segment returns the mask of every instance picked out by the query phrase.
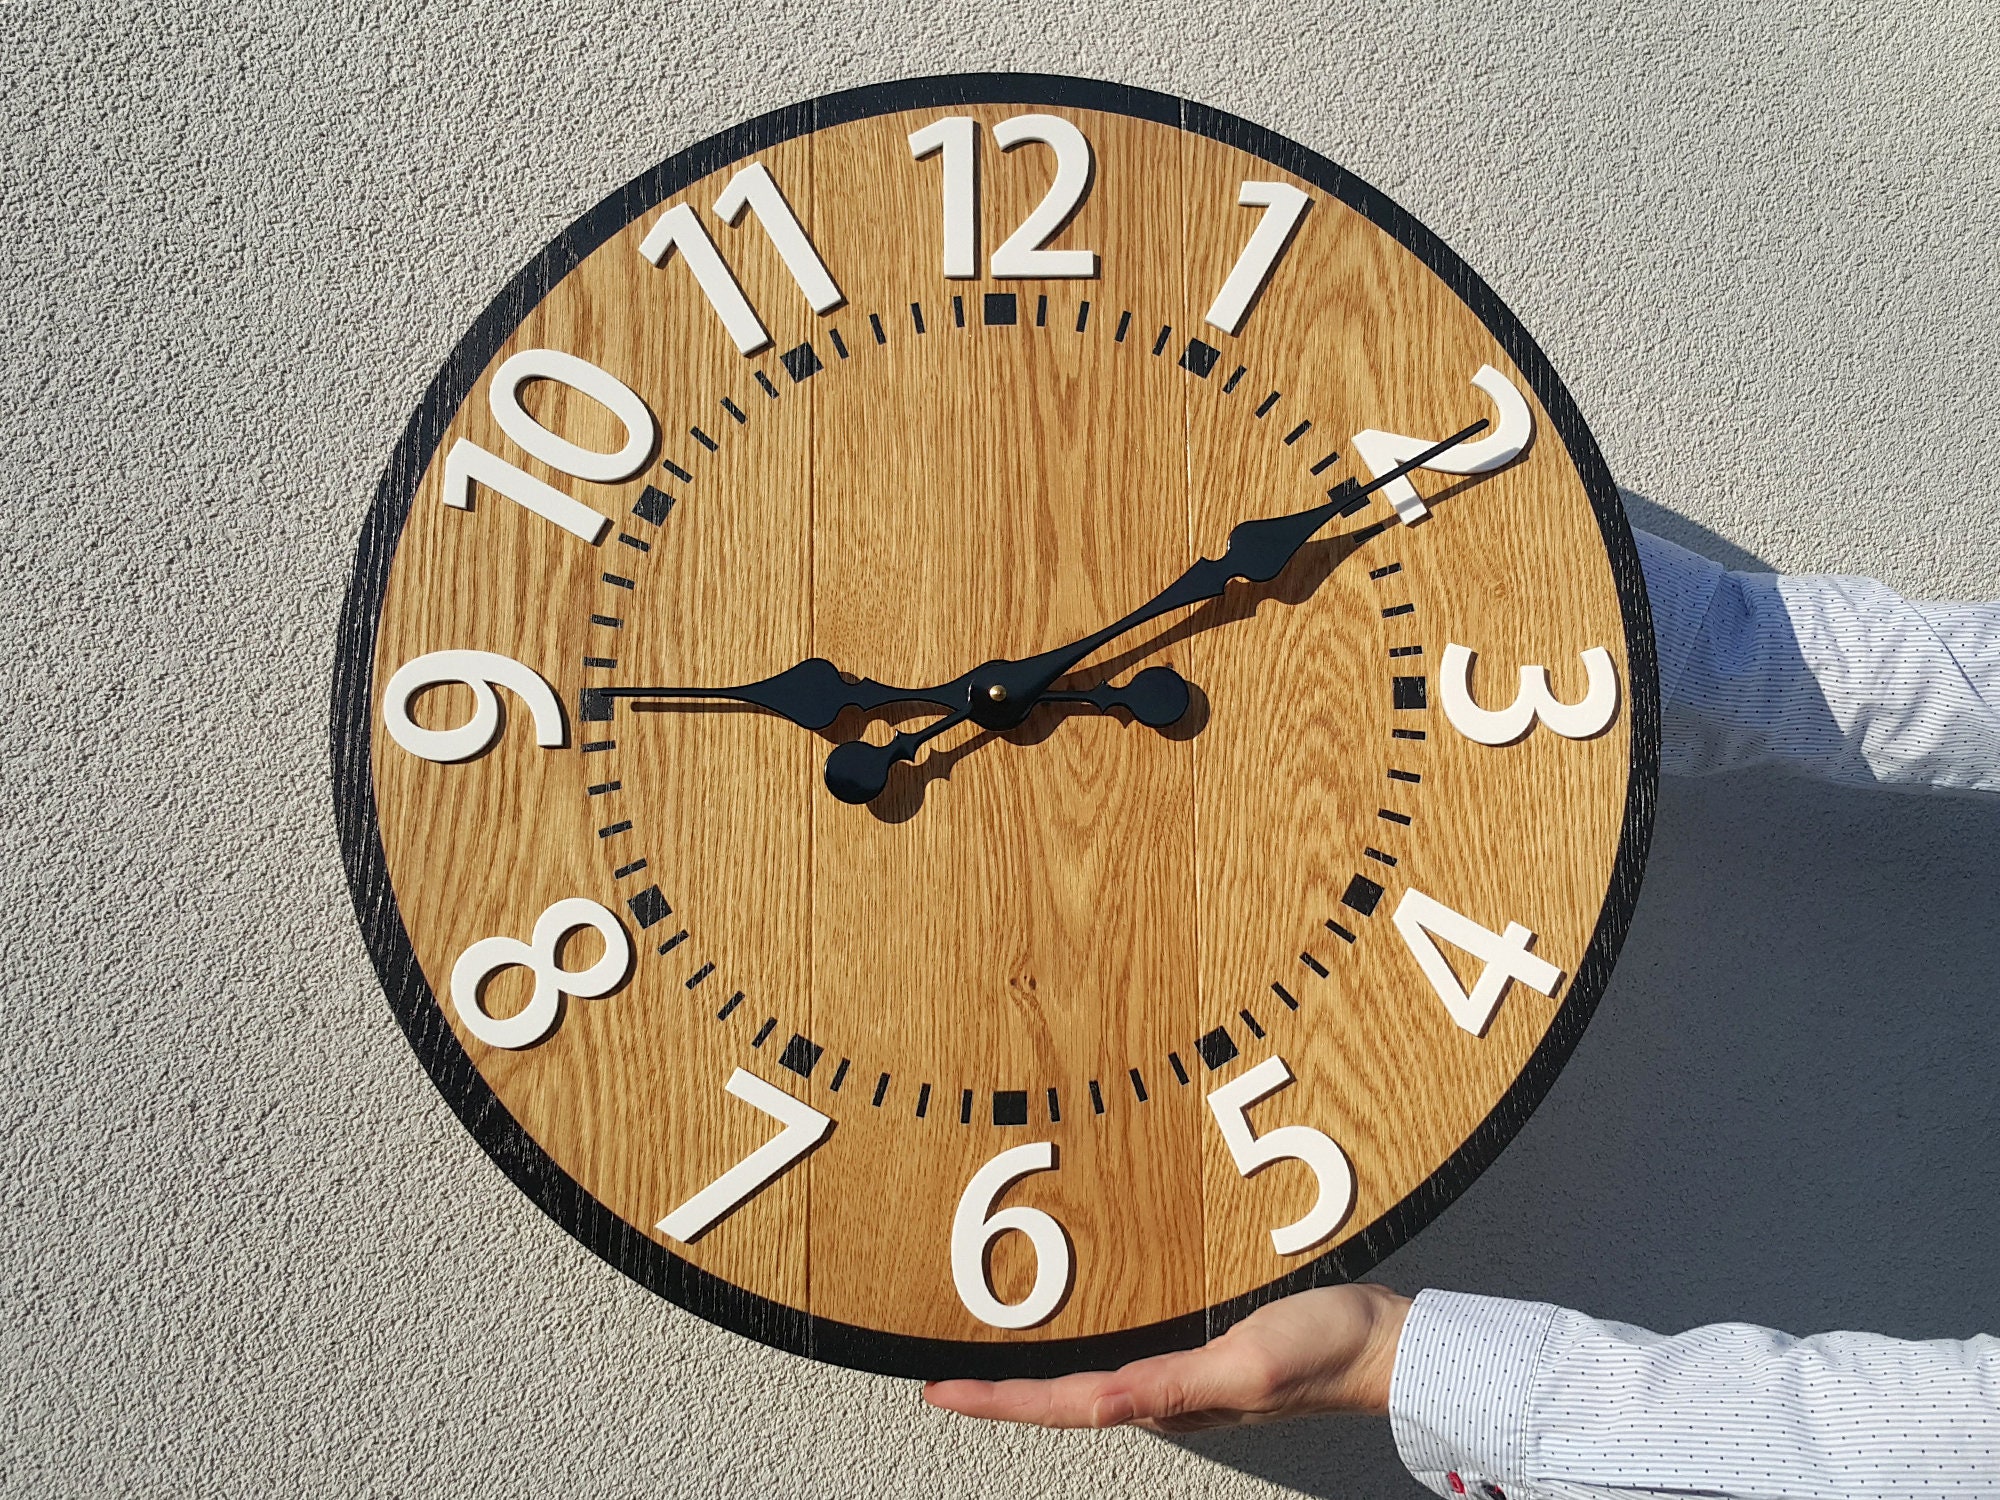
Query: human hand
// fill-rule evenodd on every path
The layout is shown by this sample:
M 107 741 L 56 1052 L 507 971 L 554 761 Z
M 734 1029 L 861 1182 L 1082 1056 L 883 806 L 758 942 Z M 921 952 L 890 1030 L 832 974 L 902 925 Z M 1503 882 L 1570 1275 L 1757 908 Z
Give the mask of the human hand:
M 1345 1412 L 1386 1415 L 1396 1347 L 1411 1302 L 1381 1286 L 1359 1284 L 1311 1290 L 1264 1306 L 1204 1347 L 1137 1361 L 1116 1371 L 1076 1374 L 1051 1380 L 947 1381 L 927 1384 L 923 1396 L 930 1404 L 968 1416 L 1062 1428 L 1100 1428 L 1130 1423 L 1158 1432 L 1178 1433 L 1306 1415 Z

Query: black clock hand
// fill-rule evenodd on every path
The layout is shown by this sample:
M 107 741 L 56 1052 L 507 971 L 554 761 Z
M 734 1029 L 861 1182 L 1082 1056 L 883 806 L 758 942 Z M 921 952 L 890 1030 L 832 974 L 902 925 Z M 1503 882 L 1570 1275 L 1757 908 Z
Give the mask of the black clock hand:
M 1220 559 L 1200 559 L 1158 595 L 1119 620 L 1071 644 L 1027 658 L 987 662 L 941 692 L 956 692 L 962 683 L 969 687 L 968 715 L 985 729 L 1002 730 L 1017 726 L 1056 680 L 1109 641 L 1163 614 L 1221 596 L 1234 578 L 1263 583 L 1277 576 L 1311 537 L 1338 514 L 1351 513 L 1359 500 L 1479 433 L 1490 424 L 1483 418 L 1362 487 L 1350 478 L 1332 490 L 1328 502 L 1298 513 L 1242 522 L 1231 531 L 1228 544 Z
M 964 688 L 951 697 L 944 688 L 908 689 L 889 686 L 868 678 L 849 683 L 830 660 L 816 656 L 764 680 L 733 687 L 614 687 L 585 689 L 586 719 L 592 698 L 602 704 L 602 717 L 610 718 L 611 700 L 669 698 L 729 700 L 748 703 L 778 715 L 808 730 L 825 729 L 850 707 L 869 711 L 900 702 L 925 702 L 949 710 L 964 706 Z
M 743 702 L 761 707 L 809 730 L 825 729 L 846 709 L 872 710 L 897 703 L 928 703 L 947 710 L 962 709 L 968 702 L 969 678 L 926 690 L 898 688 L 865 678 L 849 683 L 827 658 L 812 658 L 762 681 L 734 687 L 617 687 L 584 689 L 584 719 L 609 719 L 613 699 L 707 699 Z M 1044 693 L 1043 701 L 1088 703 L 1103 712 L 1125 707 L 1140 722 L 1158 728 L 1175 722 L 1186 710 L 1190 697 L 1187 681 L 1169 667 L 1154 667 L 1140 673 L 1121 689 L 1107 682 L 1087 690 L 1058 690 Z

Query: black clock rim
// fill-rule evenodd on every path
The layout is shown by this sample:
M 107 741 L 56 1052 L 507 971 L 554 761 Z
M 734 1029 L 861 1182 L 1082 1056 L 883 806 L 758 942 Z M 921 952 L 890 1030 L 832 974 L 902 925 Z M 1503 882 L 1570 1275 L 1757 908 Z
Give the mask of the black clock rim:
M 1358 1280 L 1442 1213 L 1520 1131 L 1575 1049 L 1607 983 L 1636 906 L 1653 823 L 1658 763 L 1659 704 L 1654 640 L 1638 554 L 1614 481 L 1579 410 L 1547 358 L 1498 295 L 1440 239 L 1389 198 L 1325 157 L 1249 121 L 1172 95 L 1101 81 L 1045 74 L 976 73 L 906 79 L 829 94 L 750 119 L 677 153 L 613 192 L 568 227 L 512 279 L 461 338 L 426 390 L 391 456 L 364 524 L 338 627 L 330 723 L 332 793 L 345 871 L 360 927 L 394 1015 L 435 1086 L 481 1147 L 535 1204 L 601 1259 L 664 1298 L 725 1329 L 824 1362 L 898 1377 L 997 1379 L 1109 1367 L 1210 1339 L 1257 1307 L 1304 1289 Z M 570 271 L 630 220 L 690 183 L 743 157 L 813 130 L 906 109 L 978 104 L 1052 105 L 1119 113 L 1173 125 L 1246 150 L 1320 188 L 1366 217 L 1423 261 L 1480 318 L 1531 385 L 1578 470 L 1599 524 L 1621 603 L 1630 671 L 1632 769 L 1614 869 L 1590 944 L 1542 1041 L 1505 1094 L 1450 1158 L 1385 1214 L 1336 1249 L 1250 1292 L 1174 1319 L 1093 1336 L 1008 1343 L 925 1339 L 818 1318 L 742 1289 L 687 1262 L 616 1217 L 549 1157 L 500 1103 L 459 1044 L 418 965 L 388 876 L 371 776 L 372 670 L 380 606 L 415 488 L 453 415 L 506 337 Z

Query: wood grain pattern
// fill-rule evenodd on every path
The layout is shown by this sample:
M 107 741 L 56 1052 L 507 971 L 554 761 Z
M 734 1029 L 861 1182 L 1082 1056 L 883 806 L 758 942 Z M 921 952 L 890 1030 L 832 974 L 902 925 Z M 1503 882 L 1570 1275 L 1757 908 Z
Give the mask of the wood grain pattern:
M 939 273 L 939 164 L 910 160 L 907 134 L 947 112 L 993 124 L 1022 106 L 921 107 L 851 120 L 758 149 L 848 300 L 814 316 L 754 219 L 723 227 L 710 208 L 741 161 L 727 160 L 617 230 L 520 318 L 445 428 L 399 540 L 375 635 L 374 682 L 426 650 L 483 648 L 532 664 L 572 708 L 590 686 L 747 683 L 819 654 L 852 674 L 916 686 L 1081 636 L 1150 596 L 1243 519 L 1304 509 L 1358 467 L 1349 439 L 1364 426 L 1438 437 L 1491 410 L 1469 377 L 1490 362 L 1530 395 L 1538 438 L 1521 463 L 1469 482 L 1423 476 L 1431 520 L 1383 527 L 1385 504 L 1331 526 L 1278 578 L 1119 640 L 1074 675 L 1081 686 L 1167 662 L 1199 684 L 1196 713 L 1171 732 L 1047 706 L 1010 734 L 952 731 L 866 808 L 836 803 L 818 779 L 833 743 L 928 721 L 930 710 L 844 719 L 823 735 L 735 705 L 621 705 L 609 725 L 573 722 L 568 750 L 536 750 L 516 720 L 486 756 L 432 766 L 374 734 L 372 769 L 384 862 L 419 967 L 441 997 L 458 953 L 488 934 L 525 937 L 551 901 L 587 895 L 620 915 L 639 953 L 627 985 L 606 999 L 568 1002 L 560 1029 L 535 1048 L 499 1053 L 449 1024 L 494 1097 L 537 1147 L 622 1223 L 744 1292 L 836 1325 L 974 1345 L 1064 1340 L 1160 1324 L 1243 1298 L 1375 1225 L 1450 1161 L 1514 1087 L 1563 1003 L 1514 985 L 1484 1037 L 1456 1028 L 1390 922 L 1411 887 L 1496 930 L 1520 920 L 1570 982 L 1599 925 L 1625 833 L 1635 752 L 1630 715 L 1582 743 L 1539 730 L 1503 749 L 1471 744 L 1444 722 L 1435 673 L 1448 641 L 1477 649 L 1481 700 L 1504 704 L 1521 663 L 1546 664 L 1559 698 L 1582 693 L 1581 650 L 1604 645 L 1635 692 L 1619 587 L 1577 461 L 1493 329 L 1410 248 L 1322 188 L 1238 147 L 1155 120 L 1065 106 L 1096 152 L 1091 196 L 1054 243 L 1100 253 L 1091 281 L 947 282 Z M 1075 1247 L 1074 1291 L 1042 1328 L 1006 1334 L 977 1322 L 952 1291 L 947 1247 L 957 1195 L 985 1160 L 1027 1140 L 1055 1141 L 1060 1163 L 1006 1196 L 1053 1212 Z M 566 349 L 625 380 L 660 418 L 660 463 L 623 485 L 585 485 L 524 456 L 490 418 L 485 390 L 500 360 L 532 346 Z M 1312 1178 L 1294 1162 L 1243 1179 L 1203 1104 L 1210 1089 L 1277 1054 L 1297 1080 L 1251 1113 L 1256 1129 L 1311 1124 L 1342 1145 L 1359 1191 L 1339 1235 L 1301 1257 L 1276 1256 L 1268 1235 L 1311 1205 Z M 744 1066 L 834 1118 L 827 1143 L 693 1246 L 670 1245 L 652 1224 L 777 1131 L 721 1087 Z M 438 503 L 442 455 L 462 435 L 618 518 L 594 548 L 483 489 L 470 515 Z M 1200 320 L 1258 219 L 1235 201 L 1244 179 L 1297 181 L 1315 202 L 1238 337 Z M 661 208 L 685 201 L 703 218 L 775 342 L 740 357 L 677 257 L 655 269 L 636 250 Z M 1044 146 L 1002 153 L 981 135 L 981 258 L 1041 200 L 1053 166 Z M 584 446 L 616 447 L 617 425 L 589 399 L 547 383 L 523 392 L 538 420 Z M 994 1291 L 1015 1300 L 1033 1277 L 1021 1237 L 1007 1236 L 991 1257 Z M 458 722 L 470 696 L 444 687 L 418 705 L 424 723 Z M 496 1014 L 524 1003 L 526 974 L 509 970 L 488 988 Z M 995 1124 L 999 1091 L 1026 1095 L 1026 1124 Z M 1424 678 L 1427 708 L 1397 707 L 1395 678 Z M 674 499 L 657 523 L 632 514 L 650 485 Z M 1220 1027 L 1236 1055 L 1207 1062 L 1196 1040 Z M 1011 294 L 1013 321 L 988 322 L 987 294 Z M 815 372 L 780 357 L 809 343 Z

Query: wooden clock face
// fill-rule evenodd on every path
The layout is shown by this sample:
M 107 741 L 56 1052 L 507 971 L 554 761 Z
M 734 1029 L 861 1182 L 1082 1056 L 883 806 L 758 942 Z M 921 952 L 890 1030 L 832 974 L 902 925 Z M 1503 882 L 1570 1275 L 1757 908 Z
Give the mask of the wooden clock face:
M 1656 689 L 1635 552 L 1603 463 L 1566 393 L 1519 323 L 1435 237 L 1340 168 L 1242 121 L 1159 95 L 1044 77 L 920 81 L 831 97 L 756 120 L 670 159 L 583 217 L 507 288 L 446 363 L 396 453 L 360 546 L 335 689 L 335 781 L 355 902 L 395 1010 L 430 1073 L 482 1145 L 540 1206 L 614 1266 L 715 1322 L 814 1357 L 905 1375 L 1054 1373 L 1200 1341 L 1270 1296 L 1362 1274 L 1463 1190 L 1545 1092 L 1603 987 L 1634 902 L 1651 813 Z M 1236 534 L 1238 523 L 1317 510 L 1320 521 Z M 463 1224 L 457 1254 L 481 1255 L 485 1229 Z

